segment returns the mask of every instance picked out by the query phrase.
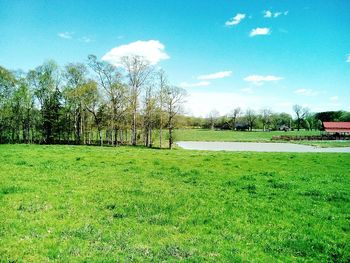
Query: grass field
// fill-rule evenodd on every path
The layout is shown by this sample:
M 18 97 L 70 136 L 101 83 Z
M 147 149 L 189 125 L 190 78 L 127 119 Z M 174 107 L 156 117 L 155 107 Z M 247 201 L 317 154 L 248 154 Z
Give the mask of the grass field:
M 350 154 L 239 153 L 156 150 L 130 147 L 110 148 L 75 146 L 50 146 L 0 145 L 0 262 L 45 262 L 50 260 L 64 262 L 160 261 L 221 262 L 227 261 L 284 262 L 298 261 L 317 262 L 350 262 Z
M 223 130 L 192 129 L 180 129 L 175 131 L 175 139 L 178 141 L 223 141 L 228 142 L 232 141 L 245 142 L 271 142 L 272 136 L 285 135 L 318 135 L 321 133 L 318 131 L 288 131 L 290 132 L 276 131 L 266 132 L 260 131 L 246 132 Z M 298 143 L 320 147 L 350 147 L 350 141 L 293 141 L 293 143 Z M 280 142 L 278 141 L 272 141 L 273 142 Z
M 230 141 L 253 142 L 264 142 L 271 141 L 272 136 L 285 135 L 318 135 L 321 133 L 318 131 L 291 131 L 287 132 L 279 131 L 264 132 L 262 131 L 254 131 L 250 132 L 244 131 L 218 130 L 196 129 L 181 129 L 176 131 L 175 135 L 177 140 L 182 141 Z

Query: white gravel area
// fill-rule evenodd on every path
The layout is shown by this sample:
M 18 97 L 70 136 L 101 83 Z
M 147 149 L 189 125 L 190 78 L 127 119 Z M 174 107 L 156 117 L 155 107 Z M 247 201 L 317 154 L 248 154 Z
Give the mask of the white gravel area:
M 199 150 L 222 151 L 243 151 L 266 152 L 323 152 L 327 153 L 331 152 L 336 153 L 350 153 L 350 147 L 323 148 L 316 147 L 312 146 L 288 143 L 267 143 L 245 142 L 212 142 L 190 141 L 180 141 L 175 143 L 180 147 L 184 149 L 191 150 Z

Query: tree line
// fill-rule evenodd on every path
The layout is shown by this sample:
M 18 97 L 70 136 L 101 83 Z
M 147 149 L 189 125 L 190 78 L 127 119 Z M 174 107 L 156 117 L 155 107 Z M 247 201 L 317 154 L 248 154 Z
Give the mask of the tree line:
M 307 108 L 297 104 L 292 107 L 295 116 L 294 117 L 290 114 L 286 113 L 277 113 L 268 108 L 264 108 L 259 111 L 254 110 L 249 108 L 244 110 L 239 107 L 234 108 L 231 112 L 223 116 L 220 115 L 218 111 L 213 110 L 208 114 L 206 118 L 187 117 L 187 120 L 183 120 L 184 126 L 193 127 L 197 127 L 209 129 L 234 130 L 243 130 L 252 131 L 253 129 L 257 129 L 265 131 L 272 130 L 298 130 L 302 129 L 309 130 L 323 130 L 323 121 L 350 121 L 350 112 L 344 111 L 330 111 L 314 113 Z
M 164 71 L 155 69 L 150 63 L 140 56 L 128 56 L 121 59 L 121 67 L 116 67 L 106 62 L 98 60 L 96 56 L 89 55 L 86 63 L 70 63 L 61 68 L 52 60 L 46 62 L 32 70 L 25 73 L 21 71 L 14 72 L 0 66 L 0 143 L 87 144 L 109 145 L 114 146 L 125 144 L 137 145 L 142 144 L 148 147 L 154 146 L 155 141 L 155 131 L 159 134 L 156 146 L 163 147 L 163 131 L 167 130 L 168 147 L 173 148 L 173 131 L 176 127 L 178 117 L 181 112 L 186 94 L 184 90 L 170 84 Z

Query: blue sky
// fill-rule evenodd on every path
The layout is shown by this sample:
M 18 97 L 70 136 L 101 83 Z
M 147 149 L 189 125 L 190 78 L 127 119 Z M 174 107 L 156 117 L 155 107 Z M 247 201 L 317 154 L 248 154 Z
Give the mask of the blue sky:
M 157 65 L 166 70 L 172 83 L 184 87 L 188 92 L 186 109 L 189 114 L 206 116 L 213 108 L 224 114 L 236 107 L 259 109 L 268 107 L 275 111 L 292 112 L 292 105 L 297 103 L 309 107 L 312 111 L 350 109 L 350 1 L 342 0 L 319 0 L 267 1 L 201 0 L 103 1 L 61 1 L 0 0 L 0 65 L 13 69 L 32 69 L 51 57 L 61 65 L 71 62 L 85 62 L 88 54 L 94 54 L 116 64 L 115 59 L 124 52 L 140 51 L 147 55 Z

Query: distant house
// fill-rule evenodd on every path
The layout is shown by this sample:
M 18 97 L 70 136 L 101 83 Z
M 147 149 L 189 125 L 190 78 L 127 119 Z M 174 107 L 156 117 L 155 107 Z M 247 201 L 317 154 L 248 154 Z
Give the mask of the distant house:
M 350 122 L 323 122 L 323 126 L 325 131 L 328 133 L 348 134 L 350 134 Z
M 249 125 L 245 123 L 236 123 L 235 128 L 237 131 L 244 131 L 249 130 Z
M 284 132 L 289 131 L 290 131 L 290 127 L 286 125 L 281 125 L 279 128 L 280 131 L 286 131 Z

